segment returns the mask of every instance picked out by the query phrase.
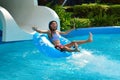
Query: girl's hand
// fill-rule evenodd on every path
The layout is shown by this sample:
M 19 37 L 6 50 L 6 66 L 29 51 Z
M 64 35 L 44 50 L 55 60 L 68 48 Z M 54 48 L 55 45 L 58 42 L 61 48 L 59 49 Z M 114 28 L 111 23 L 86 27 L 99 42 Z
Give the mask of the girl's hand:
M 32 28 L 35 32 L 37 29 L 37 27 L 33 26 Z
M 74 26 L 72 26 L 71 29 L 74 30 L 77 28 Z
M 76 28 L 74 25 L 73 27 L 74 31 Z

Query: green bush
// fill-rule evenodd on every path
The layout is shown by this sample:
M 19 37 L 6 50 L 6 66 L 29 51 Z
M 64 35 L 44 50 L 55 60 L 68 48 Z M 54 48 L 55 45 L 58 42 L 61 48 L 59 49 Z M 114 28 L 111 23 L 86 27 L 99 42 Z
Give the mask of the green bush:
M 86 27 L 95 26 L 120 26 L 120 5 L 109 5 L 93 4 L 81 4 L 83 5 L 77 5 L 72 7 L 74 8 L 70 7 L 63 7 L 58 5 L 54 6 L 51 7 L 56 11 L 56 12 L 58 15 L 60 19 L 61 26 L 61 30 L 67 30 L 71 28 L 72 25 L 73 27 L 75 23 L 76 25 L 75 24 L 76 28 Z M 66 12 L 67 10 L 65 9 L 70 8 L 68 11 L 68 12 Z M 74 16 L 78 18 L 74 18 L 71 16 Z M 73 13 L 70 12 L 73 11 Z
M 104 5 L 100 4 L 83 4 L 81 5 L 77 5 L 73 6 L 73 14 L 74 12 L 73 16 L 74 15 L 81 18 L 87 18 L 88 16 L 88 15 L 92 13 L 94 17 L 95 16 L 100 14 L 99 13 L 105 14 L 104 13 L 108 15 L 114 15 L 118 17 L 120 17 L 120 5 L 106 5 L 102 4 Z
M 75 12 L 73 12 L 75 16 L 82 18 L 87 18 L 89 14 L 93 13 L 93 16 L 99 15 L 100 12 L 105 13 L 107 13 L 107 11 L 109 8 L 109 6 L 105 5 L 91 4 L 81 4 L 83 5 L 79 5 L 73 6 L 73 11 Z
M 90 19 L 91 21 L 91 25 L 94 26 L 114 26 L 116 23 L 116 17 L 115 19 L 114 15 L 110 16 L 105 14 L 104 15 L 100 14 L 98 16 L 94 16 L 96 17 Z
M 91 25 L 91 21 L 89 19 L 81 18 L 72 18 L 71 21 L 71 26 L 76 26 L 74 27 L 79 28 L 90 27 Z
M 70 25 L 71 13 L 65 11 L 65 10 L 62 6 L 56 5 L 57 6 L 53 6 L 55 7 L 53 8 L 56 12 L 58 15 L 60 19 L 61 26 L 61 30 L 66 30 L 70 29 L 70 26 L 68 25 Z
M 91 22 L 91 26 L 117 26 L 115 25 L 120 26 L 120 5 L 108 5 L 94 4 L 81 4 L 83 5 L 78 5 L 74 6 L 73 11 L 74 9 L 74 15 L 80 18 L 89 18 Z
M 107 3 L 116 4 L 120 4 L 120 0 L 102 0 L 102 3 Z
M 117 16 L 115 17 L 120 17 L 120 5 L 111 5 L 109 9 L 108 14 L 113 15 Z

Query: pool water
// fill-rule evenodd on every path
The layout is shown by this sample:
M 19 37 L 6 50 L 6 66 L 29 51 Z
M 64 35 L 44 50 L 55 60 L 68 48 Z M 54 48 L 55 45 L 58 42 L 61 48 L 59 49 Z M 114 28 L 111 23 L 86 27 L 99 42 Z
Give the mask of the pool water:
M 79 47 L 81 51 L 79 54 L 73 54 L 72 56 L 65 58 L 51 58 L 44 55 L 40 53 L 38 49 L 35 46 L 33 42 L 34 41 L 24 41 L 20 42 L 6 43 L 0 44 L 0 80 L 119 80 L 120 78 L 120 34 L 97 34 L 95 35 L 94 33 L 94 41 L 91 43 L 80 45 Z M 87 39 L 88 36 L 77 36 L 79 37 L 69 38 L 71 40 L 78 40 Z

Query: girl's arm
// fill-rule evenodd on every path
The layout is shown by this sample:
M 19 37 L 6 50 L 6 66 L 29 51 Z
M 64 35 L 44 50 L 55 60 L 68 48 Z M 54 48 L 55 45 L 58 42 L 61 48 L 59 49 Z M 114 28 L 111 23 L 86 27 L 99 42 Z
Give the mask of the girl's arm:
M 37 27 L 32 27 L 33 30 L 40 33 L 48 33 L 48 30 L 38 30 Z
M 76 28 L 74 26 L 74 28 L 64 32 L 59 31 L 61 32 L 58 33 L 63 34 L 67 34 Z

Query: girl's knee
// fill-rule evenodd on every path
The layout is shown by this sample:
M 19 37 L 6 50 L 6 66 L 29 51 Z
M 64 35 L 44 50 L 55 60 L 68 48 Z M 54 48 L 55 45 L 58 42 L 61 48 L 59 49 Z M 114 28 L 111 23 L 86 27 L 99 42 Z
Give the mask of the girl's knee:
M 76 42 L 72 42 L 73 45 L 78 44 Z
M 73 44 L 77 43 L 73 41 L 72 44 Z

